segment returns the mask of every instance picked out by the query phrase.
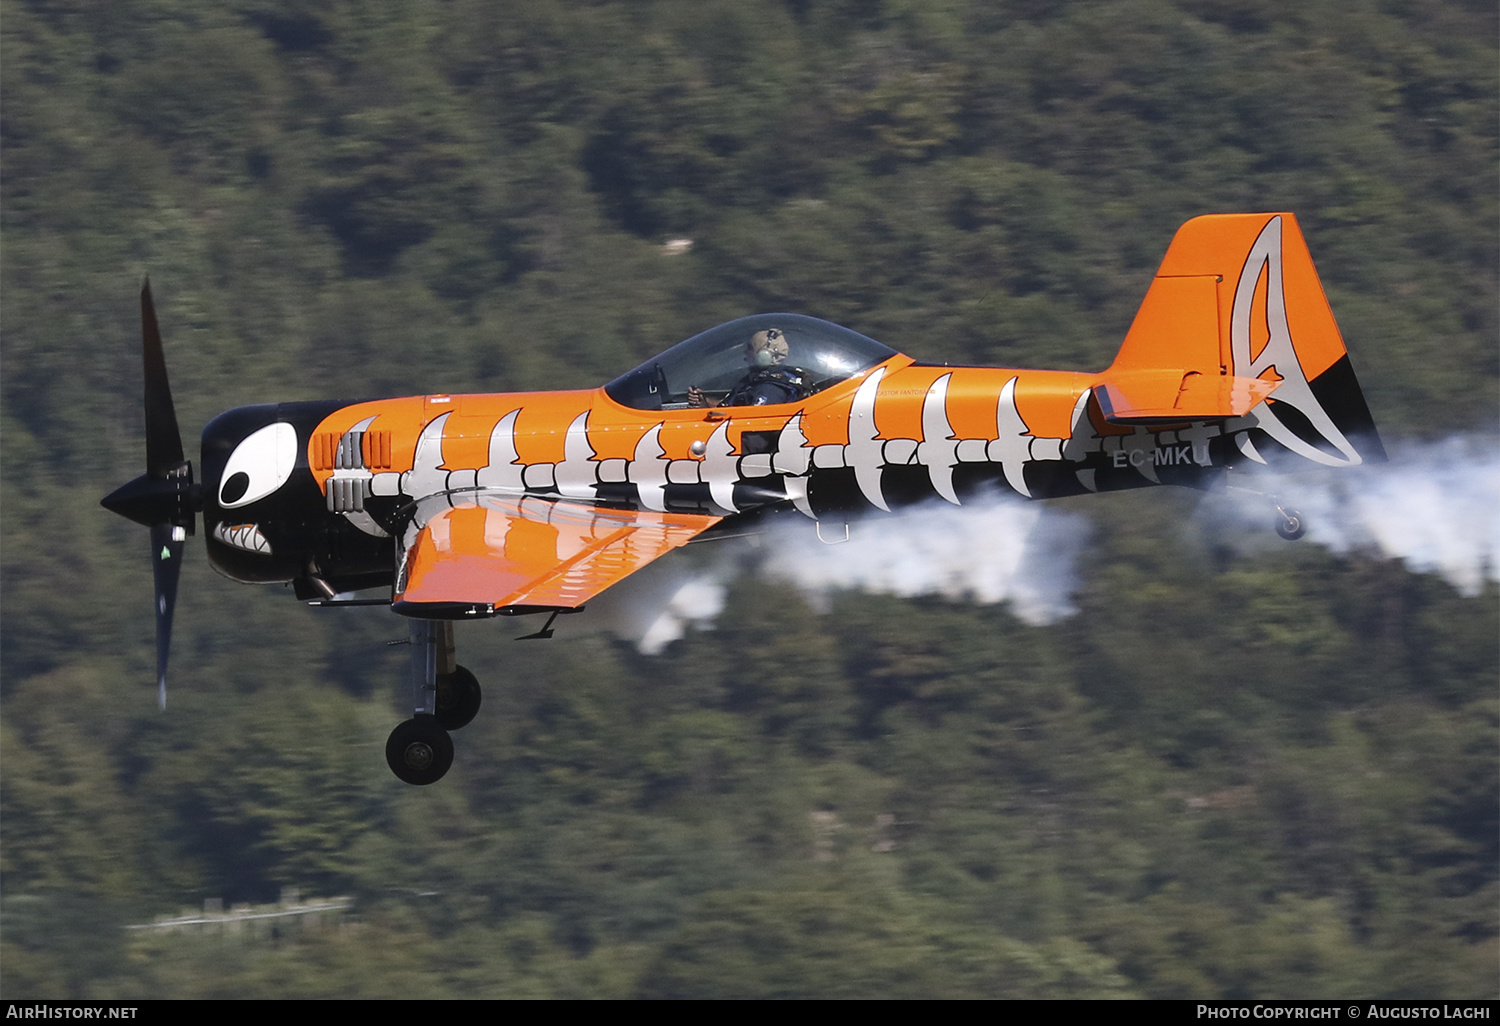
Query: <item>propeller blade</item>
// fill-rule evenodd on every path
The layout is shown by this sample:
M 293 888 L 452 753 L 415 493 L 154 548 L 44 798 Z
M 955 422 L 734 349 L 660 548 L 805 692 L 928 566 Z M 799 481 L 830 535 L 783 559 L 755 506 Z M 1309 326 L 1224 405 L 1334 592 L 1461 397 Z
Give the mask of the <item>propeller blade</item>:
M 179 527 L 164 523 L 152 525 L 151 534 L 154 586 L 158 695 L 159 709 L 166 710 L 166 678 L 173 618 L 186 531 Z
M 164 478 L 184 462 L 183 450 L 168 379 L 160 334 L 148 278 L 141 291 L 142 343 L 147 454 L 147 475 L 153 478 Z
M 154 584 L 158 702 L 164 711 L 166 702 L 166 681 L 173 616 L 186 537 L 194 533 L 197 513 L 201 508 L 201 495 L 193 480 L 192 464 L 185 460 L 165 365 L 163 348 L 148 279 L 141 291 L 142 345 L 146 439 L 146 472 L 107 495 L 101 503 L 105 508 L 150 528 Z

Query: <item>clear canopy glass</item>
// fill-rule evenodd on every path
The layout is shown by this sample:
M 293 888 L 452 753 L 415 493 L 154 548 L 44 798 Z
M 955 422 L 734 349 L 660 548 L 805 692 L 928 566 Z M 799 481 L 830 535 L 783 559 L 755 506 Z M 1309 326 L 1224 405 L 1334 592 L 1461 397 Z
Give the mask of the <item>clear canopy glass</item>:
M 800 400 L 892 358 L 897 352 L 859 333 L 822 320 L 796 314 L 761 314 L 730 321 L 688 339 L 605 385 L 606 392 L 614 401 L 634 409 L 651 410 Z

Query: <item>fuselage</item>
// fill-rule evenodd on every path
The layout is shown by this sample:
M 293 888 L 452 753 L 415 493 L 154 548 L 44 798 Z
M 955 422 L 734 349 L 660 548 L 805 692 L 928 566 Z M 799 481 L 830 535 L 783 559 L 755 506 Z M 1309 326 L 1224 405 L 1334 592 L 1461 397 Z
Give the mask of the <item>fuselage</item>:
M 799 402 L 770 406 L 640 410 L 614 401 L 604 389 L 504 394 L 430 395 L 352 403 L 303 403 L 241 408 L 222 415 L 205 429 L 203 458 L 206 532 L 210 554 L 221 571 L 241 581 L 290 581 L 314 573 L 341 589 L 385 584 L 394 566 L 393 546 L 422 498 L 482 491 L 633 509 L 735 516 L 775 507 L 793 508 L 814 519 L 841 521 L 932 500 L 961 504 L 984 492 L 1002 491 L 1037 499 L 1166 483 L 1200 487 L 1239 455 L 1224 427 L 1211 423 L 1124 427 L 1106 422 L 1092 393 L 1098 374 L 921 365 L 899 354 Z

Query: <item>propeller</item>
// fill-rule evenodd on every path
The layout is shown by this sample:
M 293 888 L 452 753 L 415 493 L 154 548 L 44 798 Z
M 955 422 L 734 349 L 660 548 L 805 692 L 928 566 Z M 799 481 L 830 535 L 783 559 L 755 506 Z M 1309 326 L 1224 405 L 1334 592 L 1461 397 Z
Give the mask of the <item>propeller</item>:
M 191 463 L 184 458 L 150 286 L 147 279 L 141 292 L 142 348 L 146 434 L 146 472 L 107 495 L 100 504 L 111 511 L 150 528 L 151 552 L 154 579 L 157 670 L 159 708 L 166 709 L 166 678 L 172 623 L 185 538 L 195 532 L 196 514 L 202 507 L 200 491 L 194 483 Z

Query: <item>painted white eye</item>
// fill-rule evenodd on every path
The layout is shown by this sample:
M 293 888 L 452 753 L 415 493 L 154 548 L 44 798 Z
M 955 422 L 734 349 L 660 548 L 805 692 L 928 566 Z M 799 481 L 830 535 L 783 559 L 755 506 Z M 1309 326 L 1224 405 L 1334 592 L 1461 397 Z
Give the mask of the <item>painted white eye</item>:
M 219 492 L 219 505 L 226 510 L 250 504 L 274 492 L 290 477 L 296 462 L 297 438 L 295 428 L 290 424 L 279 422 L 263 427 L 242 440 L 231 455 L 223 470 Z

